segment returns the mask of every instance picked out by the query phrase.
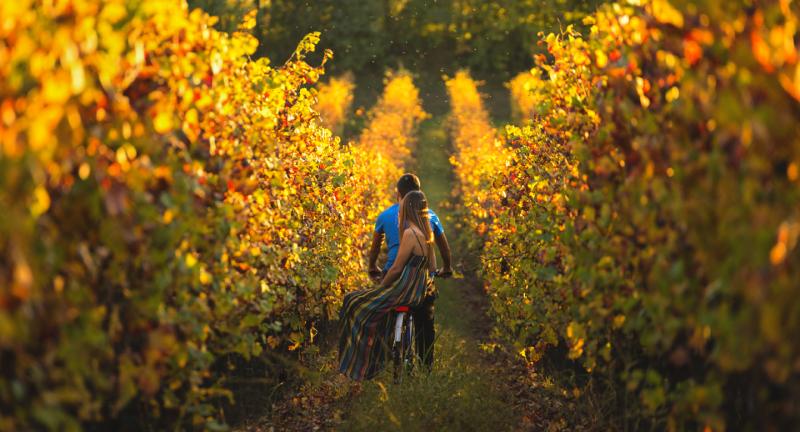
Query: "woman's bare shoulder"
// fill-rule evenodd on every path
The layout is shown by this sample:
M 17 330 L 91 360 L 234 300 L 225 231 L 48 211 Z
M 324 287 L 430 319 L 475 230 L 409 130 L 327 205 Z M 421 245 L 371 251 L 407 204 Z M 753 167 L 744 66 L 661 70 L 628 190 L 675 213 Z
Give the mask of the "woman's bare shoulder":
M 412 239 L 419 236 L 419 235 L 423 235 L 418 228 L 412 227 L 407 227 L 403 232 L 403 237 L 406 238 L 412 238 Z

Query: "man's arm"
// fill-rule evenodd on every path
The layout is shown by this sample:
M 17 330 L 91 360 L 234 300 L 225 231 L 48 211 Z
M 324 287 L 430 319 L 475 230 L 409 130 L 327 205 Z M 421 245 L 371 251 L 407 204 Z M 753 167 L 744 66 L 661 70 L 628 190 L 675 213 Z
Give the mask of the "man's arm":
M 381 270 L 377 266 L 377 261 L 380 251 L 381 246 L 384 238 L 384 234 L 382 232 L 374 231 L 370 249 L 368 257 L 368 271 L 370 275 L 374 279 L 380 278 Z
M 443 267 L 440 273 L 440 277 L 448 277 L 452 275 L 451 254 L 449 243 L 444 232 L 442 230 L 439 234 L 435 235 L 435 242 L 439 250 L 443 260 Z

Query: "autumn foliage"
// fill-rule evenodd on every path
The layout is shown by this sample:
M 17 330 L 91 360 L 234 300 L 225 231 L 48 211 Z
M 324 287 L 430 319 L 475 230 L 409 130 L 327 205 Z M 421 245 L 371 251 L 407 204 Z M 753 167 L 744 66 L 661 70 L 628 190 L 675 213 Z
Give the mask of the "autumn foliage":
M 800 147 L 797 40 L 798 8 L 791 2 L 700 4 L 681 1 L 652 0 L 635 7 L 629 3 L 604 6 L 584 22 L 590 29 L 584 36 L 571 29 L 541 38 L 547 53 L 537 56 L 533 75 L 512 84 L 519 113 L 526 116 L 526 128 L 507 127 L 504 144 L 512 153 L 508 168 L 479 184 L 492 184 L 489 231 L 483 236 L 485 276 L 500 333 L 516 343 L 523 356 L 534 362 L 559 344 L 609 392 L 609 399 L 627 421 L 672 430 L 743 428 L 781 430 L 797 424 L 800 381 L 800 320 L 799 185 Z M 465 195 L 483 193 L 474 181 L 460 182 Z M 466 170 L 479 171 L 480 158 Z M 472 224 L 486 222 L 478 214 Z
M 341 136 L 344 126 L 352 105 L 353 99 L 353 93 L 355 86 L 352 74 L 346 74 L 340 77 L 336 77 L 332 78 L 325 83 L 319 85 L 317 93 L 317 101 L 313 108 L 319 113 L 321 124 L 330 130 L 337 136 Z
M 517 74 L 507 85 L 510 91 L 511 96 L 510 100 L 511 104 L 511 114 L 513 121 L 517 124 L 523 124 L 533 119 L 537 103 L 534 94 L 538 92 L 538 87 L 542 85 L 541 75 L 540 70 L 538 68 Z
M 248 15 L 237 32 L 227 34 L 213 29 L 215 19 L 178 1 L 131 2 L 108 0 L 60 2 L 2 2 L 0 34 L 0 198 L 4 209 L 0 214 L 0 428 L 4 430 L 75 429 L 80 424 L 102 424 L 132 410 L 161 422 L 203 428 L 217 427 L 222 415 L 213 400 L 230 397 L 224 381 L 233 372 L 231 358 L 248 359 L 270 349 L 278 353 L 298 349 L 315 337 L 314 322 L 334 314 L 344 291 L 365 284 L 362 255 L 374 213 L 389 198 L 383 175 L 394 165 L 390 157 L 377 158 L 367 149 L 343 145 L 330 131 L 318 126 L 313 86 L 323 72 L 322 65 L 307 64 L 304 56 L 314 49 L 319 35 L 309 35 L 285 64 L 274 68 L 267 59 L 250 59 L 258 43 L 247 32 L 254 24 L 254 14 Z
M 376 212 L 390 201 L 391 183 L 413 162 L 418 124 L 427 117 L 410 72 L 388 73 L 383 93 L 353 144 L 338 139 L 353 101 L 354 80 L 343 76 L 318 84 L 332 53 L 324 52 L 321 62 L 307 61 L 321 35 L 308 34 L 284 64 L 257 57 L 256 12 L 248 13 L 233 32 L 219 31 L 216 19 L 177 0 L 79 0 L 55 2 L 16 0 L 0 4 L 0 430 L 111 429 L 127 419 L 147 419 L 155 429 L 218 429 L 224 427 L 223 401 L 231 401 L 230 379 L 247 361 L 302 352 L 317 336 L 317 324 L 334 316 L 345 292 L 366 285 L 363 256 Z M 446 80 L 459 221 L 467 228 L 468 252 L 478 249 L 497 336 L 508 340 L 531 364 L 556 355 L 589 378 L 575 381 L 575 395 L 589 389 L 605 395 L 597 408 L 628 430 L 792 430 L 800 421 L 800 114 L 799 5 L 788 0 L 760 1 L 631 0 L 604 5 L 583 20 L 583 32 L 570 25 L 557 34 L 541 34 L 533 68 L 510 81 L 513 124 L 497 130 L 490 121 L 476 83 L 465 70 Z M 450 24 L 440 26 L 436 7 L 425 17 L 418 44 L 458 35 L 454 53 L 489 71 L 510 63 L 497 45 L 532 27 L 539 2 L 455 2 Z M 419 18 L 398 1 L 392 31 L 401 31 Z M 590 2 L 583 2 L 566 20 L 581 18 Z M 294 2 L 280 2 L 265 9 L 292 11 Z M 375 61 L 365 45 L 357 61 Z
M 460 71 L 454 77 L 446 79 L 445 83 L 450 100 L 451 110 L 449 124 L 451 139 L 455 152 L 451 158 L 458 186 L 457 192 L 461 200 L 460 219 L 467 223 L 470 230 L 482 235 L 487 231 L 487 223 L 493 216 L 492 210 L 498 206 L 497 198 L 491 182 L 496 174 L 504 170 L 507 156 L 503 143 L 499 141 L 497 132 L 491 124 L 478 89 L 478 83 L 473 80 L 466 71 Z
M 419 95 L 419 90 L 415 87 L 411 74 L 405 71 L 389 72 L 384 81 L 385 85 L 383 93 L 375 106 L 369 111 L 367 124 L 358 139 L 358 145 L 363 149 L 386 156 L 391 160 L 401 162 L 401 166 L 410 164 L 417 144 L 415 133 L 420 122 L 429 116 L 424 110 Z

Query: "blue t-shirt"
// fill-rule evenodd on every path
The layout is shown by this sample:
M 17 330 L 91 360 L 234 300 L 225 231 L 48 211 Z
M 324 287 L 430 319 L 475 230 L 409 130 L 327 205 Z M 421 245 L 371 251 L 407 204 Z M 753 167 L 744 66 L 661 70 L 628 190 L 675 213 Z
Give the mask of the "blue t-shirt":
M 384 234 L 388 249 L 388 257 L 384 269 L 387 270 L 391 267 L 395 260 L 398 252 L 400 241 L 400 234 L 398 226 L 399 222 L 399 211 L 400 205 L 396 203 L 382 212 L 377 219 L 375 227 L 375 232 Z M 430 222 L 433 233 L 436 237 L 444 232 L 442 225 L 438 217 L 433 211 L 429 209 Z

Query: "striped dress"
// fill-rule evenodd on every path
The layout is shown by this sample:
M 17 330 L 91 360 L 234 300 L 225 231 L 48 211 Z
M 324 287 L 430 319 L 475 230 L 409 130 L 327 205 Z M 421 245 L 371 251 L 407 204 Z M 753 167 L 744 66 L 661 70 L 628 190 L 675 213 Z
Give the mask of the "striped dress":
M 427 257 L 412 254 L 405 266 L 399 279 L 390 287 L 365 289 L 349 293 L 345 296 L 342 308 L 340 312 L 339 371 L 354 380 L 371 379 L 382 370 L 391 352 L 388 346 L 393 328 L 390 319 L 392 310 L 398 306 L 418 307 L 424 298 L 429 279 Z

